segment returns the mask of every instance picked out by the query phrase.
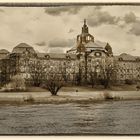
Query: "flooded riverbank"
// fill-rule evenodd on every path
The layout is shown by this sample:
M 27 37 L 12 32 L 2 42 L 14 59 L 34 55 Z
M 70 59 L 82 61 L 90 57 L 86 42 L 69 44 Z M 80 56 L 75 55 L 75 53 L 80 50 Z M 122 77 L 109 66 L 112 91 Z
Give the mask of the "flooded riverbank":
M 0 105 L 0 134 L 35 134 L 40 135 L 38 134 L 53 135 L 76 135 L 74 134 L 81 135 L 112 134 L 140 134 L 140 123 L 139 119 L 140 113 L 140 101 L 136 100 L 130 101 L 104 101 L 99 103 L 85 104 L 70 103 L 64 104 L 46 104 L 30 105 L 12 106 L 6 105 L 4 106 Z

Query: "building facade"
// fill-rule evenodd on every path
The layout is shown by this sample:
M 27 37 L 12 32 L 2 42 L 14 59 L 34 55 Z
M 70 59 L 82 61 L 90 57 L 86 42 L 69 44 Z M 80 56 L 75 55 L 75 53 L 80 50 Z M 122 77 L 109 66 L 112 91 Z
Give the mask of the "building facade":
M 95 37 L 89 33 L 89 30 L 85 19 L 83 25 L 81 34 L 77 35 L 77 40 L 76 45 L 65 53 L 59 54 L 61 53 L 39 53 L 35 51 L 33 47 L 25 43 L 21 43 L 13 48 L 12 52 L 8 52 L 8 51 L 4 49 L 0 50 L 0 81 L 1 85 L 8 83 L 14 75 L 19 74 L 26 80 L 27 84 L 30 84 L 36 82 L 37 87 L 43 81 L 50 75 L 56 74 L 60 76 L 63 76 L 64 80 L 68 83 L 75 83 L 73 84 L 82 83 L 90 83 L 104 79 L 108 78 L 116 83 L 116 82 L 123 83 L 127 81 L 140 82 L 140 56 L 134 56 L 124 53 L 114 57 L 112 49 L 109 43 L 107 43 L 95 40 Z
M 35 82 L 39 84 L 41 81 L 45 80 L 48 75 L 55 74 L 63 76 L 64 80 L 68 82 L 72 81 L 75 82 L 75 77 L 79 70 L 78 65 L 78 61 L 76 55 L 72 54 L 65 54 L 45 53 L 37 53 L 34 49 L 34 48 L 25 43 L 20 43 L 20 44 L 13 48 L 12 52 L 10 54 L 9 52 L 1 57 L 0 62 L 1 75 L 0 76 L 4 78 L 1 78 L 0 80 L 1 84 L 4 84 L 9 81 L 15 75 L 19 74 L 25 79 L 28 84 L 31 83 Z M 0 53 L 3 53 L 3 50 L 0 50 Z
M 121 83 L 128 82 L 126 81 L 131 81 L 135 83 L 140 81 L 140 57 L 138 56 L 133 56 L 129 54 L 123 53 L 122 54 L 118 56 L 114 56 L 114 61 L 116 68 L 116 80 Z

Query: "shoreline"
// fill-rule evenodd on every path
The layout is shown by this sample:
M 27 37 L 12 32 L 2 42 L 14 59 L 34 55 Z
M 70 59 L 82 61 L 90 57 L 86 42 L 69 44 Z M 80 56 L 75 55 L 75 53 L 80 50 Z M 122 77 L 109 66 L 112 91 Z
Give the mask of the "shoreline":
M 76 103 L 85 103 L 85 104 L 89 103 L 93 103 L 103 101 L 109 101 L 128 100 L 140 100 L 140 91 L 92 91 L 89 92 L 60 92 L 59 91 L 58 96 L 52 96 L 51 93 L 47 92 L 0 92 L 0 104 L 7 104 L 11 105 L 13 104 L 17 105 L 24 104 L 57 104 Z

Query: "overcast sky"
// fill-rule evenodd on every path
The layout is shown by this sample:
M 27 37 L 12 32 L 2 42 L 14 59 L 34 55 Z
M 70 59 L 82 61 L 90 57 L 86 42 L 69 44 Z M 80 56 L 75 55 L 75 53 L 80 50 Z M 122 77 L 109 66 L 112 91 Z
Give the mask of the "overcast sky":
M 70 6 L 64 7 L 38 7 L 34 8 L 29 7 L 25 8 L 17 7 L 19 8 L 9 7 L 0 7 L 0 49 L 4 48 L 10 51 L 14 47 L 20 43 L 26 43 L 32 46 L 37 50 L 41 52 L 64 52 L 74 46 L 76 41 L 75 40 L 77 35 L 81 33 L 81 28 L 83 24 L 83 20 L 87 18 L 87 23 L 89 27 L 89 31 L 95 38 L 97 40 L 104 42 L 108 42 L 112 47 L 114 54 L 119 54 L 125 52 L 134 55 L 140 55 L 140 6 L 74 6 Z

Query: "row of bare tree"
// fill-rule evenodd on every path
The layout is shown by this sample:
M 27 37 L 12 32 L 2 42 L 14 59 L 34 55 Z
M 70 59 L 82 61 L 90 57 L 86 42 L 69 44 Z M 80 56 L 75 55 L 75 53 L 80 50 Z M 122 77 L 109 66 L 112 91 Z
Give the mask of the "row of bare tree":
M 34 86 L 42 86 L 48 90 L 53 94 L 51 95 L 57 95 L 57 92 L 66 84 L 67 80 L 67 76 L 65 71 L 63 71 L 59 72 L 59 76 L 57 73 L 50 72 L 46 72 L 46 67 L 43 65 L 42 65 L 40 61 L 38 61 L 35 63 L 30 64 L 29 69 L 30 75 Z M 98 77 L 96 71 L 92 71 L 89 73 L 90 77 L 90 83 L 93 88 L 95 84 L 96 86 L 97 81 L 100 81 L 100 85 L 101 83 L 104 87 L 105 88 L 109 88 L 111 83 L 110 81 L 112 80 L 112 76 L 114 76 L 114 70 L 113 65 L 110 65 L 112 64 L 106 62 L 106 63 L 105 67 L 100 66 L 101 72 L 102 77 Z M 75 77 L 76 84 L 80 85 L 82 81 L 82 78 L 81 71 L 79 68 L 79 73 L 76 74 Z
M 33 81 L 33 85 L 38 87 L 40 86 L 47 89 L 47 90 L 51 92 L 52 95 L 57 95 L 58 91 L 63 87 L 66 79 L 64 78 L 67 76 L 64 76 L 64 72 L 62 71 L 61 70 L 60 74 L 58 74 L 54 72 L 46 72 L 46 67 L 43 65 L 42 64 L 40 61 L 36 61 L 35 63 L 30 64 L 29 68 L 29 72 L 32 80 Z

